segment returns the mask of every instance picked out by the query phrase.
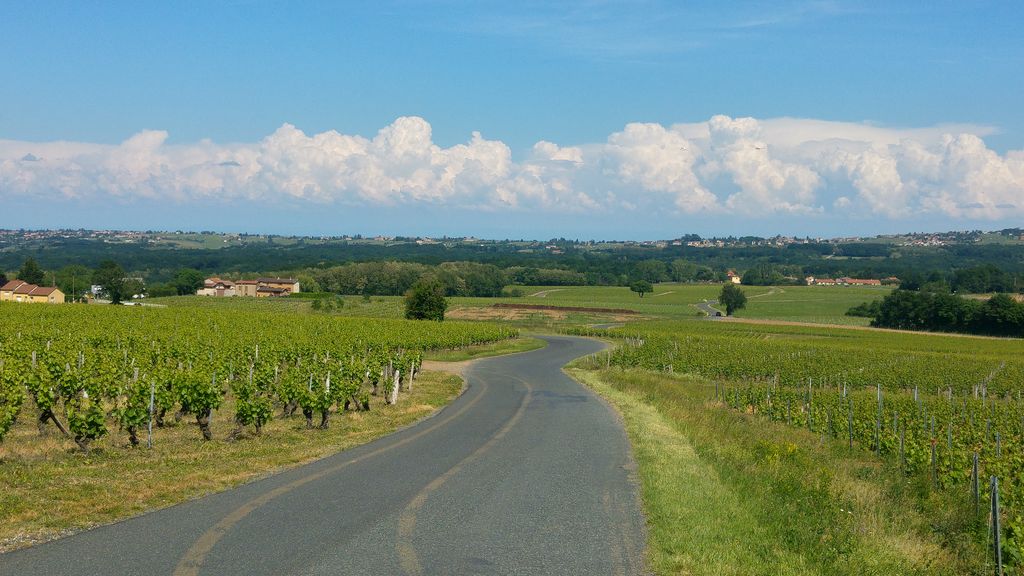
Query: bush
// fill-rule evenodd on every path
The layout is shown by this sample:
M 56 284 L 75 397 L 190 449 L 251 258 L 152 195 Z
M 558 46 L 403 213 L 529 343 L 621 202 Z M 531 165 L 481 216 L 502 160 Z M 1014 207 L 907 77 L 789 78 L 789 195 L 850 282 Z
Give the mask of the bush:
M 865 302 L 850 308 L 845 314 L 846 316 L 857 317 L 876 318 L 880 313 L 881 309 L 881 300 L 876 300 L 871 302 Z
M 443 321 L 445 312 L 447 308 L 447 302 L 445 298 L 445 288 L 436 278 L 418 280 L 407 293 L 405 297 L 405 318 L 419 320 L 421 319 Z
M 518 287 L 514 287 L 510 286 L 503 289 L 501 296 L 511 298 L 519 298 L 523 297 L 525 293 L 522 289 Z

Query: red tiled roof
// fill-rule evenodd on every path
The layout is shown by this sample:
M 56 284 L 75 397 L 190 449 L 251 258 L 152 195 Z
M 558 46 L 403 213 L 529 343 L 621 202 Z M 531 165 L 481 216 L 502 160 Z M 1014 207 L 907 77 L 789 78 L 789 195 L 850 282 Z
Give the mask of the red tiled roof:
M 59 289 L 55 287 L 41 287 L 18 280 L 13 280 L 3 285 L 0 289 L 4 291 L 12 291 L 16 294 L 34 296 L 48 296 Z

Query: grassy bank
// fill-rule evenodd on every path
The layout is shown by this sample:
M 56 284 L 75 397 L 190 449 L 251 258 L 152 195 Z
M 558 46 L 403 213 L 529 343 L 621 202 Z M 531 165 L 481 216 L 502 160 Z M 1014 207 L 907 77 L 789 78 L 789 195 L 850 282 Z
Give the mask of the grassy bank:
M 221 490 L 367 442 L 424 418 L 452 400 L 460 392 L 462 381 L 454 375 L 427 372 L 417 379 L 413 391 L 401 394 L 397 406 L 388 406 L 375 397 L 370 412 L 334 414 L 329 430 L 307 430 L 301 415 L 288 419 L 276 418 L 266 425 L 261 436 L 247 435 L 233 443 L 224 440 L 235 426 L 228 418 L 213 419 L 212 426 L 215 441 L 203 442 L 191 418 L 158 431 L 153 449 L 127 447 L 127 434 L 113 433 L 104 439 L 87 455 L 76 450 L 73 442 L 57 436 L 54 430 L 47 438 L 39 438 L 31 413 L 26 413 L 0 446 L 0 551 L 16 548 L 96 525 L 103 524 Z M 220 414 L 232 414 L 232 406 L 225 406 Z
M 906 478 L 873 456 L 813 434 L 726 409 L 713 401 L 713 383 L 696 377 L 666 375 L 636 370 L 583 370 L 575 367 L 570 373 L 610 401 L 622 415 L 639 465 L 643 503 L 649 526 L 648 561 L 657 574 L 860 574 L 982 574 L 986 556 L 978 541 L 978 527 L 969 521 L 968 504 L 925 489 L 926 478 Z

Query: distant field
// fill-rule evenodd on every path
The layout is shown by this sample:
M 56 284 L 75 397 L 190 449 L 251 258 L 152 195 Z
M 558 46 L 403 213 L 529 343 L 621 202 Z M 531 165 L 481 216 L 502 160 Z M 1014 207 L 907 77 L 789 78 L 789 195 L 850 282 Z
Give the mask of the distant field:
M 655 285 L 653 293 L 645 294 L 643 298 L 626 287 L 594 286 L 519 286 L 513 287 L 523 292 L 524 296 L 516 298 L 451 298 L 451 306 L 479 307 L 491 305 L 498 302 L 517 304 L 535 304 L 555 306 L 624 309 L 634 310 L 644 315 L 664 317 L 690 317 L 698 315 L 698 310 L 693 305 L 703 300 L 716 298 L 722 286 L 716 284 L 685 284 L 664 283 Z M 747 294 L 760 294 L 770 291 L 767 287 L 750 287 Z
M 685 284 L 664 283 L 655 285 L 655 290 L 641 298 L 626 287 L 582 286 L 559 287 L 527 286 L 516 287 L 525 294 L 521 298 L 479 298 L 449 297 L 449 313 L 454 318 L 472 320 L 503 320 L 525 327 L 633 321 L 641 318 L 621 318 L 614 314 L 586 313 L 551 313 L 540 311 L 501 312 L 488 310 L 494 303 L 530 304 L 634 310 L 649 318 L 688 318 L 701 315 L 694 303 L 716 299 L 721 289 L 719 284 Z M 746 286 L 742 288 L 748 297 L 747 307 L 736 314 L 737 318 L 867 326 L 870 319 L 844 316 L 849 308 L 863 302 L 883 298 L 891 289 L 883 287 L 797 286 L 775 287 Z M 185 296 L 151 299 L 150 304 L 226 309 L 275 311 L 292 313 L 327 313 L 348 316 L 383 318 L 400 318 L 403 314 L 402 298 L 397 296 L 374 296 L 368 299 L 358 296 L 336 297 L 325 312 L 312 310 L 312 300 L 282 299 L 222 298 Z
M 748 298 L 746 308 L 737 312 L 736 317 L 831 324 L 861 325 L 867 326 L 871 319 L 845 316 L 845 311 L 859 303 L 884 298 L 892 289 L 885 287 L 802 286 L 774 287 L 766 293 L 755 294 L 752 289 L 744 288 Z
M 285 298 L 246 298 L 242 297 L 224 298 L 192 296 L 176 296 L 149 299 L 147 303 L 174 307 L 192 307 L 208 309 L 248 310 L 293 313 L 314 313 L 312 306 L 313 300 Z M 375 296 L 367 300 L 359 296 L 346 296 L 333 299 L 331 309 L 323 313 L 327 313 L 351 316 L 381 318 L 401 318 L 403 313 L 401 296 Z

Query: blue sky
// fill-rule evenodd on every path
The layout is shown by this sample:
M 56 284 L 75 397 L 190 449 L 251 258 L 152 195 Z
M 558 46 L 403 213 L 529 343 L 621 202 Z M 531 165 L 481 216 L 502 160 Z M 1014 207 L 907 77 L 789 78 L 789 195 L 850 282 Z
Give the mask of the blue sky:
M 640 238 L 744 233 L 838 235 L 931 229 L 996 228 L 1024 221 L 1024 5 L 1018 2 L 881 2 L 825 1 L 729 2 L 279 2 L 252 0 L 231 2 L 4 3 L 0 9 L 0 166 L 0 227 L 206 228 L 281 233 L 390 233 L 530 237 Z

